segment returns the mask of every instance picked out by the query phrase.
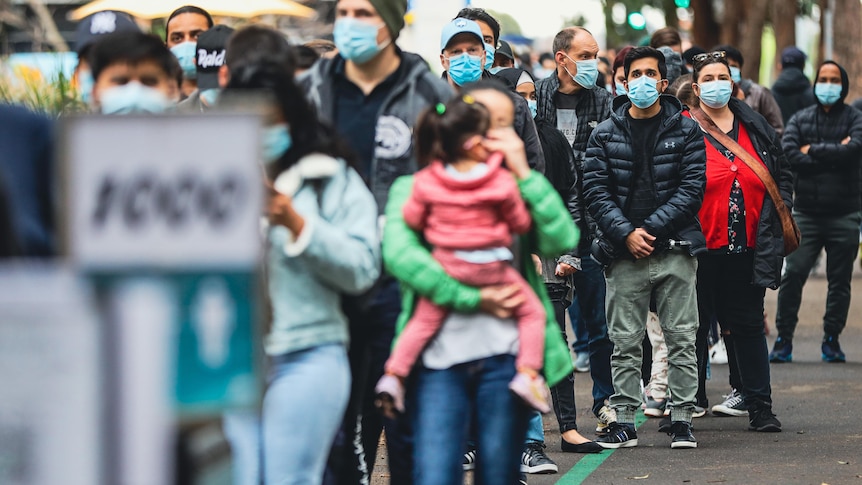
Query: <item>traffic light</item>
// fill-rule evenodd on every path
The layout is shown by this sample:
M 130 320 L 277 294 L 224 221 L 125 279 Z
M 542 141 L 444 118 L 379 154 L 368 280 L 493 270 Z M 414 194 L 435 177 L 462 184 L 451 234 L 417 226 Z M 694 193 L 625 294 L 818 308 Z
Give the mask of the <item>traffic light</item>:
M 641 12 L 635 12 L 629 13 L 628 18 L 628 23 L 631 28 L 635 30 L 644 30 L 646 26 L 646 20 L 644 16 Z
M 676 7 L 681 8 L 689 8 L 690 6 L 690 0 L 674 0 L 675 2 Z

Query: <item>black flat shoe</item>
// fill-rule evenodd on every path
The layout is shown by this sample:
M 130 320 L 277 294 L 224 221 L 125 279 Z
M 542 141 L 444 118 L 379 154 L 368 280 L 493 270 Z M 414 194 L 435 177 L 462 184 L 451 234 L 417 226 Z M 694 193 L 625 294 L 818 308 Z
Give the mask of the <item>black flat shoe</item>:
M 594 441 L 589 441 L 579 444 L 568 443 L 566 440 L 561 438 L 561 448 L 563 452 L 567 452 L 587 454 L 592 453 L 599 453 L 605 449 Z

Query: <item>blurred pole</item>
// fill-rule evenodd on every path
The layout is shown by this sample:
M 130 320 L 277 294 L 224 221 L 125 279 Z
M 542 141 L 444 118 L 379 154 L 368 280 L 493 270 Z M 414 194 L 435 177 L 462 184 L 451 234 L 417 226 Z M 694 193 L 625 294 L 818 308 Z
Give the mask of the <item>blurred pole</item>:
M 824 60 L 829 60 L 833 59 L 834 45 L 834 17 L 836 5 L 835 0 L 828 0 L 826 10 L 824 13 L 824 30 L 823 34 L 824 50 Z

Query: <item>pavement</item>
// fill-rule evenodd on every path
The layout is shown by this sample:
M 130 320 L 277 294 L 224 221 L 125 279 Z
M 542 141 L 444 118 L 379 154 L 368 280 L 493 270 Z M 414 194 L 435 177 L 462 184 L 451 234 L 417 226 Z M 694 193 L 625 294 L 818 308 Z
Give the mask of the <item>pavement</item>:
M 638 431 L 639 445 L 635 448 L 605 451 L 597 455 L 580 455 L 560 452 L 560 437 L 553 413 L 544 419 L 548 455 L 559 465 L 559 473 L 547 475 L 527 475 L 529 485 L 620 484 L 636 485 L 659 484 L 862 484 L 862 420 L 858 412 L 862 406 L 862 275 L 857 267 L 852 290 L 853 296 L 847 326 L 840 340 L 848 359 L 847 364 L 826 364 L 820 360 L 820 345 L 827 284 L 821 273 L 815 273 L 805 286 L 799 324 L 794 340 L 794 362 L 789 364 L 771 364 L 774 411 L 783 424 L 782 433 L 756 433 L 747 430 L 748 418 L 716 417 L 709 415 L 694 420 L 694 432 L 699 448 L 691 450 L 670 450 L 670 437 L 657 432 L 659 419 L 645 419 Z M 581 433 L 594 438 L 595 419 L 589 409 L 591 380 L 588 374 L 578 373 L 575 383 Z M 714 365 L 707 386 L 710 405 L 718 404 L 729 390 L 727 365 Z M 767 336 L 770 350 L 775 337 L 774 317 L 777 292 L 767 290 L 766 305 L 771 336 Z M 372 479 L 374 485 L 389 483 L 385 452 L 382 448 Z M 465 483 L 472 483 L 471 473 L 466 473 Z

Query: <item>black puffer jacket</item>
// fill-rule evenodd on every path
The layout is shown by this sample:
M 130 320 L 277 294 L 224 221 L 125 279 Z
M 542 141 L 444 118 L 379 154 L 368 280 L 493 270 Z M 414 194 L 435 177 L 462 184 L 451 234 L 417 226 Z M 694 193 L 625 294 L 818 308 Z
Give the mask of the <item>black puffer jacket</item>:
M 694 121 L 682 115 L 682 105 L 674 96 L 662 95 L 661 123 L 656 138 L 657 142 L 651 158 L 652 177 L 658 208 L 644 220 L 643 228 L 656 238 L 659 246 L 669 239 L 689 241 L 692 256 L 705 250 L 705 239 L 697 219 L 697 213 L 702 203 L 705 185 L 705 149 L 703 133 Z M 637 228 L 627 219 L 631 208 L 628 199 L 635 187 L 638 164 L 650 159 L 634 152 L 632 136 L 626 113 L 632 104 L 626 96 L 615 99 L 612 117 L 600 124 L 590 137 L 586 155 L 584 179 L 585 201 L 598 226 L 597 242 L 613 249 L 612 258 L 631 258 L 625 244 L 626 237 Z M 594 256 L 601 261 L 608 258 L 594 251 Z
M 784 67 L 772 88 L 772 93 L 781 111 L 784 124 L 786 126 L 790 118 L 796 113 L 802 109 L 816 104 L 810 82 L 803 72 L 799 68 L 791 67 Z
M 860 161 L 862 157 L 862 113 L 843 103 L 849 87 L 848 77 L 844 69 L 838 66 L 841 72 L 843 86 L 841 99 L 827 111 L 820 103 L 800 111 L 792 117 L 787 127 L 782 143 L 784 150 L 787 154 L 794 174 L 795 210 L 807 214 L 835 216 L 860 211 Z M 800 148 L 810 144 L 808 154 L 801 153 Z M 846 144 L 840 143 L 849 136 L 851 140 Z
M 781 145 L 781 139 L 766 119 L 748 106 L 745 102 L 732 98 L 728 106 L 738 121 L 746 127 L 758 157 L 763 161 L 778 186 L 782 199 L 789 209 L 793 208 L 792 193 L 792 177 L 789 164 Z M 784 253 L 783 236 L 780 219 L 771 198 L 767 195 L 764 199 L 757 231 L 752 280 L 752 284 L 756 286 L 776 289 L 780 282 Z

